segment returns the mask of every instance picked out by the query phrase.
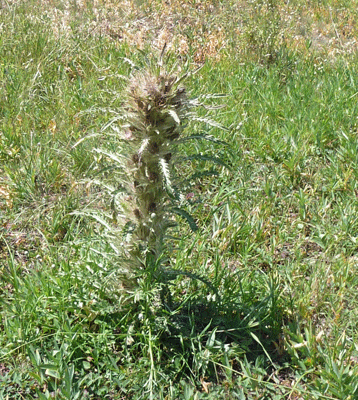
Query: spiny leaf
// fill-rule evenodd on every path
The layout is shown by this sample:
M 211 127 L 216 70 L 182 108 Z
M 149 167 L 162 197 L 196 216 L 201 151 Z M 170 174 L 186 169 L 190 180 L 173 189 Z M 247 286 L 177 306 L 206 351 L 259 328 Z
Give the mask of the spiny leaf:
M 147 147 L 150 141 L 150 140 L 151 139 L 147 138 L 143 140 L 142 143 L 138 152 L 139 156 L 141 156 L 142 155 L 144 151 Z
M 225 97 L 229 97 L 225 94 L 214 94 L 212 95 L 201 95 L 196 98 L 189 100 L 190 105 L 193 107 L 202 107 L 209 110 L 225 108 L 227 104 L 211 105 L 206 104 L 202 101 L 205 101 L 209 99 L 213 99 Z
M 101 224 L 103 226 L 109 230 L 111 230 L 111 227 L 103 217 L 104 213 L 100 214 L 92 212 L 79 211 L 75 211 L 69 214 L 70 215 L 75 215 L 85 217 L 89 217 L 95 220 Z
M 211 99 L 224 98 L 228 97 L 228 95 L 224 93 L 216 93 L 212 94 L 206 94 L 200 95 L 199 94 L 198 99 Z
M 193 135 L 187 136 L 182 138 L 177 141 L 179 143 L 188 141 L 193 140 L 204 140 L 227 146 L 229 144 L 225 142 L 218 139 L 211 135 L 203 134 L 195 134 Z
M 106 156 L 117 163 L 121 165 L 123 164 L 123 160 L 120 159 L 116 154 L 110 153 L 101 149 L 94 149 L 94 151 L 100 154 L 102 154 Z M 124 159 L 127 157 L 123 156 L 119 156 Z
M 122 187 L 121 187 L 117 190 L 111 191 L 112 199 L 110 203 L 110 207 L 113 213 L 113 219 L 116 221 L 118 213 L 117 211 L 116 204 L 116 198 L 117 194 L 121 193 L 125 193 L 126 192 L 124 188 Z
M 124 121 L 125 119 L 126 118 L 122 115 L 117 115 L 113 118 L 106 124 L 101 128 L 102 133 L 103 132 L 108 128 L 115 123 L 118 123 L 118 121 Z
M 178 207 L 175 207 L 171 209 L 171 211 L 178 215 L 179 215 L 185 219 L 188 223 L 190 227 L 194 232 L 198 230 L 198 227 L 194 219 L 188 212 L 183 209 Z
M 181 158 L 180 157 L 179 161 L 191 161 L 195 160 L 200 161 L 207 161 L 212 162 L 216 164 L 220 165 L 228 169 L 230 169 L 230 167 L 222 160 L 220 158 L 208 155 L 196 154 L 185 157 Z
M 213 120 L 205 118 L 193 116 L 192 117 L 191 119 L 200 122 L 205 123 L 210 126 L 211 126 L 227 131 L 229 131 L 229 129 L 217 122 Z
M 173 110 L 168 110 L 168 112 L 173 118 L 175 122 L 179 125 L 180 125 L 180 121 L 181 122 L 177 113 Z
M 108 183 L 106 183 L 100 180 L 94 179 L 93 179 L 89 182 L 90 186 L 95 185 L 97 185 L 104 188 L 111 194 L 112 194 L 117 191 L 117 188 L 114 186 Z
M 84 141 L 94 137 L 100 136 L 100 134 L 96 133 L 92 133 L 94 134 L 90 134 L 82 138 L 75 143 L 72 147 L 72 149 L 76 148 L 80 143 L 84 142 Z
M 174 279 L 178 276 L 180 275 L 188 277 L 192 279 L 195 279 L 200 281 L 207 285 L 217 296 L 219 301 L 220 299 L 219 294 L 217 290 L 212 284 L 210 281 L 198 274 L 185 271 L 181 270 L 166 270 L 165 273 L 168 277 L 167 279 L 170 280 Z M 173 278 L 170 277 L 173 276 Z
M 163 175 L 166 186 L 168 190 L 172 195 L 174 190 L 172 186 L 170 173 L 168 164 L 164 158 L 160 158 L 159 162 Z
M 111 165 L 94 172 L 93 175 L 94 176 L 102 175 L 107 172 L 111 171 L 115 171 L 119 169 L 122 171 L 122 165 L 118 166 L 119 165 Z
M 202 177 L 218 176 L 219 174 L 216 170 L 212 169 L 208 170 L 206 170 L 198 172 L 197 172 L 193 174 L 187 179 L 184 181 L 190 182 L 190 181 L 198 179 Z

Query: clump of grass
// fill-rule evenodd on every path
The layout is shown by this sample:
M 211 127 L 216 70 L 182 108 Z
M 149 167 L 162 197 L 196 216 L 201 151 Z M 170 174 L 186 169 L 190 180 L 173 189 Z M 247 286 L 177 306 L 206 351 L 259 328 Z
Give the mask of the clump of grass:
M 280 36 L 282 35 L 282 26 L 280 12 L 277 0 L 264 0 L 262 1 L 255 1 L 249 2 L 247 13 L 244 17 L 243 22 L 243 38 L 246 45 L 246 55 L 248 55 L 262 63 L 269 63 L 275 60 L 278 51 L 282 44 L 282 40 Z

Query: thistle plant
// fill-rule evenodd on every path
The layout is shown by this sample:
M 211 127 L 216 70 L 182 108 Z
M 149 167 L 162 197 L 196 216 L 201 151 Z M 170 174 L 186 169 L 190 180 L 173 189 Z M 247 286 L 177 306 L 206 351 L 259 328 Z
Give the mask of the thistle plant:
M 173 143 L 180 138 L 183 127 L 183 122 L 188 118 L 189 104 L 185 89 L 179 86 L 176 78 L 165 73 L 156 76 L 148 72 L 144 72 L 137 75 L 131 80 L 128 93 L 127 122 L 124 145 L 127 155 L 126 171 L 124 184 L 127 195 L 121 198 L 121 209 L 125 211 L 125 215 L 130 233 L 129 251 L 133 262 L 140 262 L 143 266 L 143 255 L 155 262 L 162 254 L 165 235 L 167 228 L 174 223 L 170 217 L 169 206 L 172 199 L 176 198 L 178 194 L 172 184 L 173 154 Z
M 179 214 L 188 221 L 192 229 L 197 229 L 194 220 L 183 207 L 186 197 L 182 194 L 180 184 L 176 177 L 176 171 L 180 157 L 178 144 L 189 139 L 204 139 L 215 140 L 209 135 L 184 136 L 184 128 L 188 120 L 195 120 L 217 126 L 219 125 L 207 119 L 197 117 L 193 111 L 194 107 L 201 105 L 200 99 L 189 99 L 186 89 L 182 85 L 182 81 L 188 74 L 178 76 L 164 70 L 161 60 L 156 68 L 138 72 L 129 80 L 122 116 L 116 119 L 122 121 L 120 127 L 112 125 L 119 148 L 113 153 L 97 150 L 115 163 L 115 174 L 111 174 L 111 191 L 113 216 L 120 230 L 115 236 L 120 239 L 120 251 L 125 252 L 125 260 L 120 269 L 127 276 L 124 281 L 133 283 L 133 277 L 140 271 L 146 270 L 150 266 L 159 266 L 165 251 L 165 239 L 168 228 L 176 225 L 174 215 Z M 194 155 L 195 160 L 201 157 L 206 161 L 211 161 L 209 156 Z M 115 176 L 119 176 L 119 185 L 117 180 Z

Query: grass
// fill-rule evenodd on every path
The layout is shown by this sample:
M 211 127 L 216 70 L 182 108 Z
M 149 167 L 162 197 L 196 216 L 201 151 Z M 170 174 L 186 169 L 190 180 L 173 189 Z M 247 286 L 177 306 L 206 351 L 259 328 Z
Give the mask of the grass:
M 339 1 L 289 2 L 184 1 L 180 8 L 178 2 L 132 1 L 94 3 L 34 0 L 23 2 L 2 1 L 0 11 L 1 50 L 0 83 L 0 399 L 256 399 L 356 399 L 358 394 L 357 273 L 358 220 L 357 215 L 357 104 L 356 3 Z M 208 133 L 227 143 L 203 142 L 188 143 L 182 150 L 188 154 L 215 153 L 229 168 L 220 167 L 219 176 L 202 176 L 189 188 L 190 210 L 199 228 L 195 233 L 178 217 L 179 226 L 167 244 L 171 257 L 166 273 L 159 277 L 155 264 L 138 277 L 138 287 L 123 299 L 116 274 L 121 265 L 100 223 L 89 216 L 91 210 L 102 216 L 111 211 L 109 197 L 94 181 L 99 179 L 107 161 L 92 149 L 100 146 L 115 150 L 116 143 L 105 135 L 105 128 L 122 107 L 123 94 L 131 73 L 146 66 L 156 45 L 159 50 L 165 41 L 180 63 L 195 67 L 206 61 L 201 70 L 185 82 L 192 96 L 224 93 L 225 108 L 214 111 L 213 118 L 228 129 L 224 130 L 197 123 L 188 124 L 187 131 Z M 177 171 L 185 178 L 212 166 L 198 156 Z

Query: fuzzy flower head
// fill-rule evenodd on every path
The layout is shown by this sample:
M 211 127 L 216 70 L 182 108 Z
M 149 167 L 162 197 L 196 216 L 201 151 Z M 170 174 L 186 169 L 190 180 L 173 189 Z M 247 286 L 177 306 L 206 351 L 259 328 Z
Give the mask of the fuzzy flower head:
M 128 119 L 131 124 L 130 129 L 134 136 L 141 139 L 145 136 L 160 136 L 164 139 L 168 140 L 172 140 L 178 137 L 181 129 L 182 121 L 187 118 L 188 106 L 187 96 L 185 89 L 177 86 L 177 79 L 169 75 L 161 75 L 157 76 L 146 73 L 133 76 L 129 86 L 129 97 L 130 111 L 131 117 Z

